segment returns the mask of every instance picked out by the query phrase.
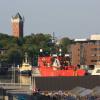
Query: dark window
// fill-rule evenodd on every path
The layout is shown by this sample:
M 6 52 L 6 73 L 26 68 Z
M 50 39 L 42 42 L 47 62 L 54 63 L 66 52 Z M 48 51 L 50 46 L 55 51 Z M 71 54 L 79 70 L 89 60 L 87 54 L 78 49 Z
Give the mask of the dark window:
M 96 71 L 96 73 L 100 73 L 100 69 Z
M 100 50 L 100 48 L 93 48 L 90 50 L 95 51 L 96 51 Z
M 91 60 L 91 62 L 99 62 L 100 60 Z

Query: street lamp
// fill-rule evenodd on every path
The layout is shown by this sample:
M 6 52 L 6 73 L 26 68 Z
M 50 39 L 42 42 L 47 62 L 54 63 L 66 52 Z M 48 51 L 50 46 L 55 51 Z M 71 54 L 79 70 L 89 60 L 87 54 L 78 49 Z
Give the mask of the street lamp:
M 40 49 L 40 53 L 44 52 L 43 51 L 43 49 Z
M 59 51 L 59 53 L 60 51 L 59 56 L 61 56 L 62 49 L 60 47 Z

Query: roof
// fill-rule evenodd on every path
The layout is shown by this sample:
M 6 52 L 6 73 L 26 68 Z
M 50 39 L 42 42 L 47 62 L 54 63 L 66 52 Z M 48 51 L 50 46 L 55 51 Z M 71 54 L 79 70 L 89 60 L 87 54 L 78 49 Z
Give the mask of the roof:
M 76 39 L 73 41 L 87 41 L 87 39 Z
M 12 18 L 18 19 L 16 18 L 18 18 L 22 20 L 22 18 L 19 12 Z
M 92 93 L 94 91 L 90 89 L 87 89 L 82 92 L 80 94 L 79 92 L 79 96 L 86 96 Z
M 100 34 L 93 34 L 90 36 L 90 40 L 100 40 Z
M 100 86 L 96 86 L 96 87 L 92 89 L 93 91 L 94 96 L 95 95 L 99 95 L 100 97 Z
M 80 87 L 76 87 L 71 90 L 69 91 L 73 94 L 76 94 L 77 95 L 85 90 L 86 90 L 86 88 Z

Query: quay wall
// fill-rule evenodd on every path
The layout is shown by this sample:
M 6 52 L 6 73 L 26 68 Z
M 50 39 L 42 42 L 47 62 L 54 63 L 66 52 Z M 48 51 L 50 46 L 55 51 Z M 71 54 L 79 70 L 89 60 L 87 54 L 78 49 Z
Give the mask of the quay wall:
M 70 90 L 78 86 L 80 86 L 86 88 L 91 89 L 97 86 L 100 86 L 100 76 L 84 76 L 78 77 L 79 76 L 75 77 L 36 77 L 35 79 L 36 83 L 36 87 L 41 90 L 46 91 L 44 90 L 48 91 L 46 90 L 51 91 L 58 90 L 56 91 L 61 90 Z

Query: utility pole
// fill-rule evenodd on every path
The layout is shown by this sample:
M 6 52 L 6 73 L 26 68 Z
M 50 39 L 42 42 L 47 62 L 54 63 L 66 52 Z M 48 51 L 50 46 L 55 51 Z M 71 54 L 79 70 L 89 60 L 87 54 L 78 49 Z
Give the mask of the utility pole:
M 15 64 L 13 64 L 12 67 L 12 73 L 11 71 L 12 74 L 11 79 L 11 83 L 14 83 L 15 85 Z
M 21 87 L 21 72 L 19 72 L 20 74 L 20 82 L 19 80 L 20 84 L 20 89 Z
M 13 66 L 12 64 L 11 71 L 11 83 L 13 83 Z

